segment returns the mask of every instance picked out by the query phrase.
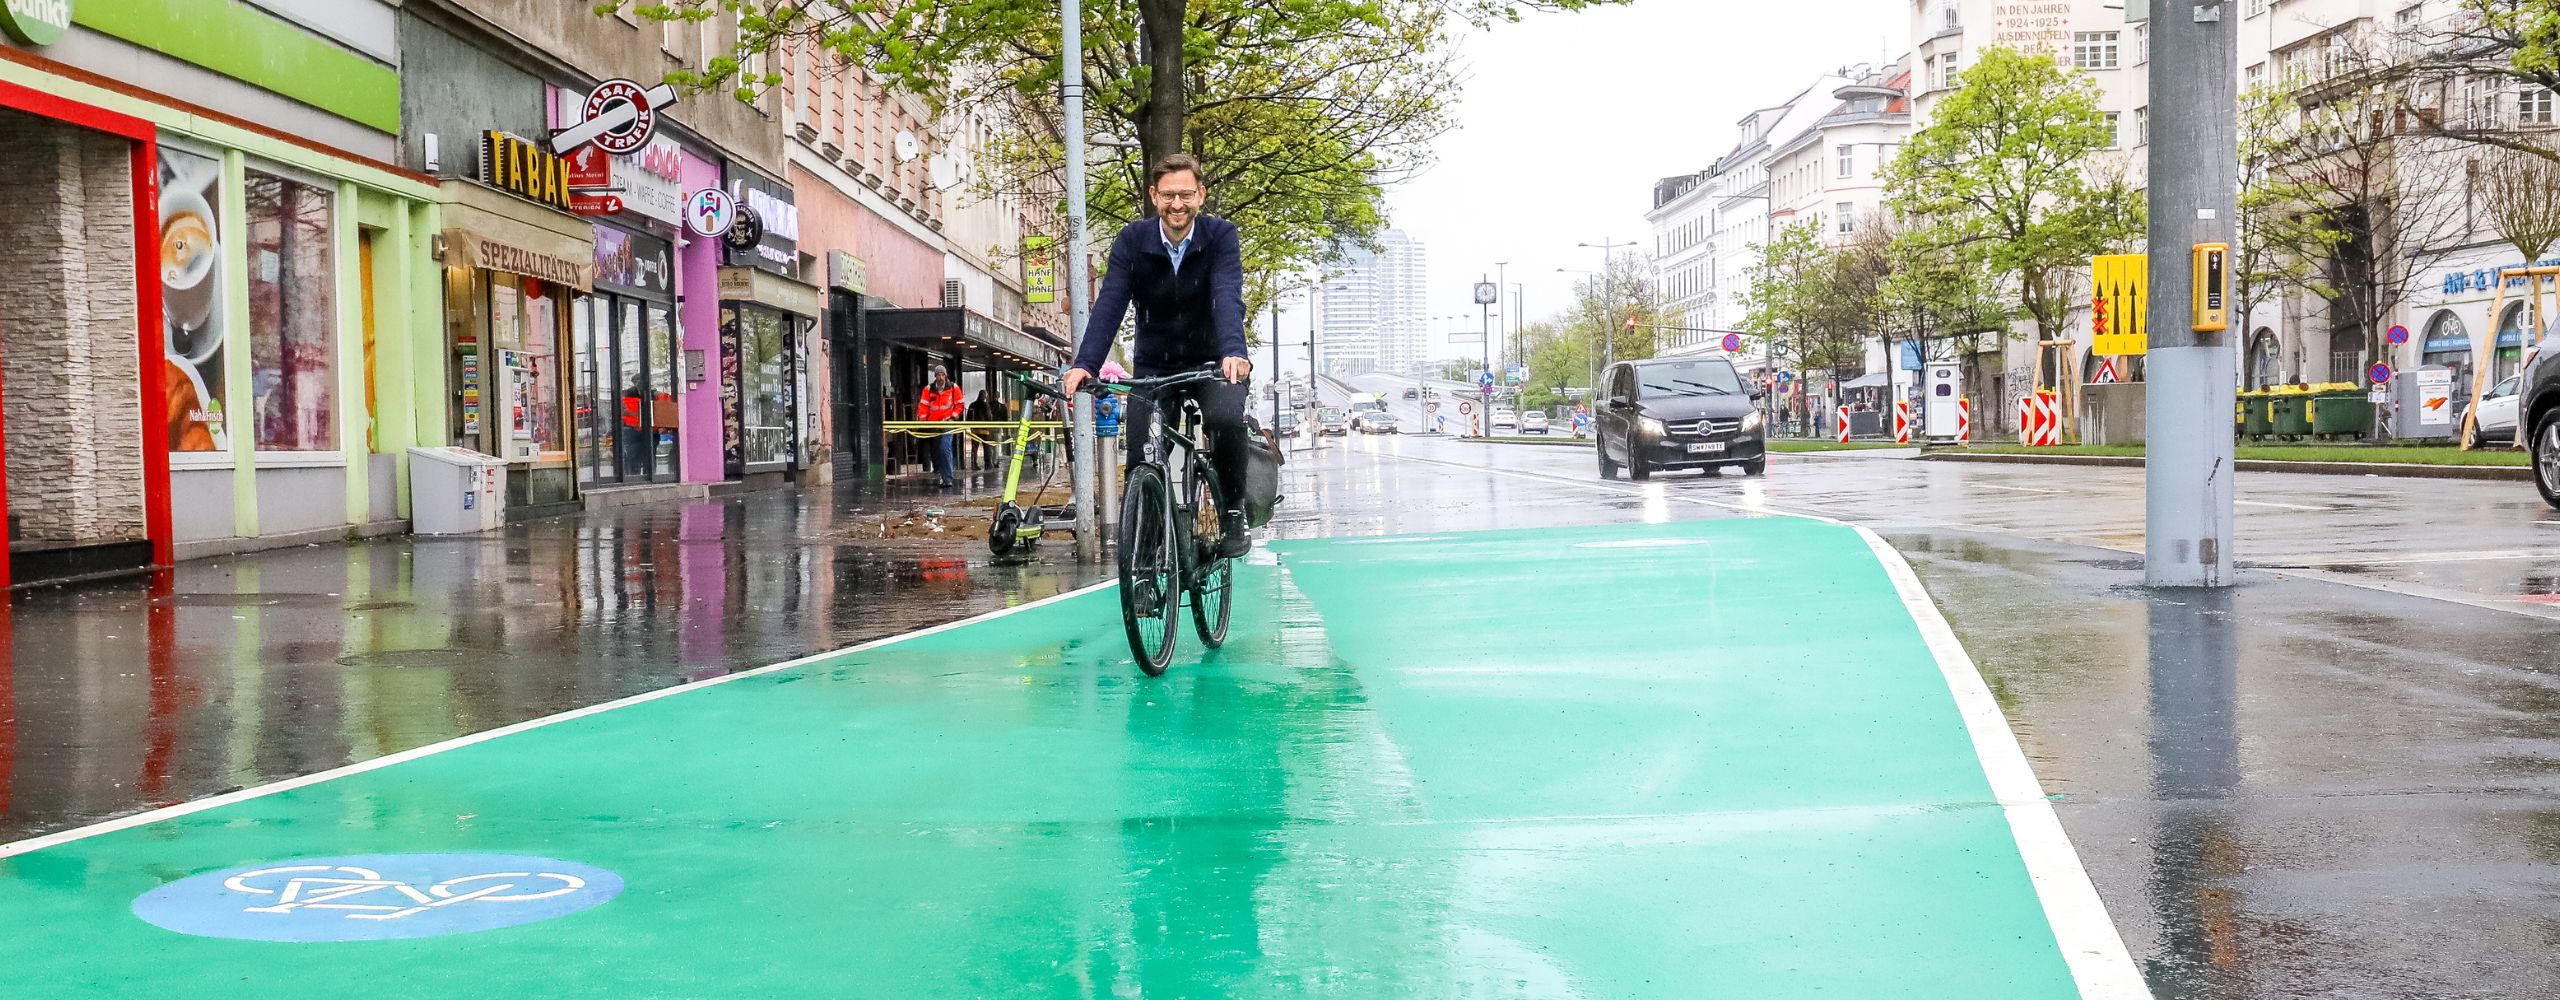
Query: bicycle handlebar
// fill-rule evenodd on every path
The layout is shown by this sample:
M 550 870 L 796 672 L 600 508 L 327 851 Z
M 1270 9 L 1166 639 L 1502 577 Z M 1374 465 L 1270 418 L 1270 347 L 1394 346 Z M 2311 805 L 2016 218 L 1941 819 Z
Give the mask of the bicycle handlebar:
M 1115 390 L 1150 397 L 1176 387 L 1223 378 L 1218 365 L 1213 364 L 1171 375 L 1149 378 L 1133 378 L 1105 383 L 1097 379 L 1088 381 L 1080 391 L 1090 392 L 1096 384 Z

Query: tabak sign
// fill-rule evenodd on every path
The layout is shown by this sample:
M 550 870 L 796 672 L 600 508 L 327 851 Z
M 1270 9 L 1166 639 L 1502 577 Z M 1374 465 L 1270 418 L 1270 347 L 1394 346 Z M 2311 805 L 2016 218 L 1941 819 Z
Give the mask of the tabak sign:
M 626 213 L 673 225 L 683 221 L 683 147 L 672 139 L 653 136 L 634 152 L 615 154 L 598 144 L 581 145 L 567 155 L 572 193 L 572 210 L 581 215 L 609 216 Z M 582 121 L 584 100 L 572 91 L 553 90 L 552 118 L 555 129 Z
M 536 202 L 564 210 L 572 208 L 568 162 L 532 142 L 503 132 L 492 130 L 483 133 L 479 179 L 485 183 Z
M 0 32 L 25 45 L 36 46 L 52 44 L 63 37 L 72 21 L 74 5 L 73 0 L 5 0 L 5 5 L 0 7 Z

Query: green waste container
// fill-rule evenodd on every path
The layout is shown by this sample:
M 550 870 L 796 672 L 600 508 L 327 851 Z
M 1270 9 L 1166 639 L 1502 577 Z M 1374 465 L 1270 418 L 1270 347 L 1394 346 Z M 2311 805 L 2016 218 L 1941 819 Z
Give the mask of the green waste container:
M 2360 438 L 2371 430 L 2374 406 L 2361 392 L 2350 393 L 2326 393 L 2313 396 L 2309 409 L 2311 433 L 2326 437 L 2350 436 Z
M 2241 398 L 2243 434 L 2251 438 L 2264 438 L 2273 435 L 2272 398 L 2262 393 L 2252 393 Z
M 2313 432 L 2307 408 L 2308 396 L 2295 394 L 2274 396 L 2270 402 L 2270 420 L 2272 434 L 2279 437 L 2291 438 L 2308 436 Z

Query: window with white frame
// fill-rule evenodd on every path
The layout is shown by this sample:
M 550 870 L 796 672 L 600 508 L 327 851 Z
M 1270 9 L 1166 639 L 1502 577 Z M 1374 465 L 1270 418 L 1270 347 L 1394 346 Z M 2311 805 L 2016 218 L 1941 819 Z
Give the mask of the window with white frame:
M 1855 168 L 1854 146 L 1848 145 L 1841 145 L 1836 148 L 1837 170 L 1836 177 L 1845 179 L 1853 177 Z
M 1955 54 L 1948 54 L 1941 57 L 1934 58 L 1931 62 L 1934 75 L 1933 86 L 1938 89 L 1945 89 L 1953 86 L 1958 75 L 1957 60 Z
M 2135 109 L 2135 146 L 2146 146 L 2149 140 L 2148 123 L 2148 107 Z
M 2554 107 L 2554 92 L 2547 88 L 2534 87 L 2521 90 L 2518 95 L 2516 123 L 2520 126 L 2551 126 L 2555 124 Z
M 2265 13 L 2269 7 L 2269 0 L 2248 0 L 2245 16 L 2254 17 Z
M 1836 204 L 1837 224 L 1837 232 L 1844 235 L 1850 234 L 1854 232 L 1856 220 L 1855 204 L 1848 202 L 1842 202 Z
M 2119 32 L 2112 31 L 2075 32 L 2073 48 L 2074 64 L 2083 69 L 2094 70 L 2110 70 L 2118 68 L 2118 48 Z
M 2134 27 L 2134 49 L 2133 62 L 2138 65 L 2148 63 L 2150 38 L 2149 40 L 2148 22 L 2139 22 Z
M 2103 117 L 2105 122 L 2106 136 L 2106 148 L 2116 148 L 2122 145 L 2121 138 L 2120 114 L 2116 112 L 2104 112 Z

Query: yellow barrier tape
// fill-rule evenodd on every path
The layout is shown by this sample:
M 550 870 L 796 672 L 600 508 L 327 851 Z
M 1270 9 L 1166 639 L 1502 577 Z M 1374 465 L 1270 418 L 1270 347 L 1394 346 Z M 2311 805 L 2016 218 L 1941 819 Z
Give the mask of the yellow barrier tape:
M 1017 421 L 883 421 L 884 432 L 922 439 L 930 439 L 949 434 L 959 434 L 976 443 L 995 446 L 1005 445 L 1022 425 Z M 1059 440 L 1064 430 L 1064 423 L 1055 421 L 1034 421 L 1029 426 L 1036 440 Z

